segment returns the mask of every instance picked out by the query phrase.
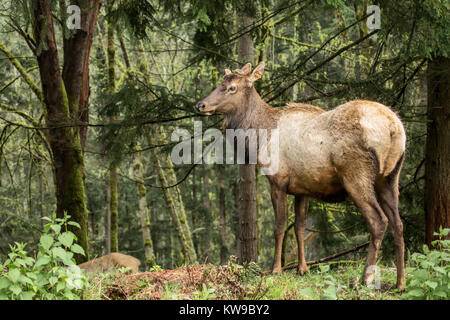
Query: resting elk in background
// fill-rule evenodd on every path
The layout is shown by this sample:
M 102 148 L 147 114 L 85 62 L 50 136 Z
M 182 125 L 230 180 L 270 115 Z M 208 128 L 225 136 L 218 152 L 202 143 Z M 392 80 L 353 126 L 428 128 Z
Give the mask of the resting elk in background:
M 127 255 L 115 252 L 103 256 L 89 261 L 88 261 L 79 265 L 79 267 L 87 272 L 91 273 L 95 273 L 99 272 L 104 273 L 112 269 L 123 268 L 130 268 L 131 273 L 138 273 L 140 264 L 140 261 L 134 257 Z
M 271 196 L 275 214 L 275 251 L 273 267 L 273 273 L 281 272 L 281 254 L 286 222 L 286 194 L 295 195 L 295 230 L 298 246 L 298 271 L 301 275 L 308 270 L 305 259 L 304 248 L 304 234 L 309 197 L 335 202 L 349 196 L 368 224 L 370 235 L 367 263 L 363 275 L 363 281 L 367 284 L 373 282 L 376 262 L 383 237 L 388 223 L 395 242 L 397 275 L 397 287 L 402 288 L 404 284 L 404 250 L 403 227 L 398 210 L 398 183 L 405 152 L 406 137 L 403 126 L 397 115 L 387 107 L 379 103 L 363 100 L 350 101 L 329 111 L 308 104 L 289 103 L 287 108 L 279 109 L 273 108 L 263 101 L 253 86 L 254 81 L 262 77 L 265 63 L 261 62 L 253 71 L 250 63 L 233 73 L 226 68 L 223 82 L 205 98 L 196 104 L 196 108 L 200 113 L 210 115 L 216 112 L 224 115 L 224 126 L 229 129 L 279 129 L 278 172 L 268 176 L 271 188 Z M 262 162 L 258 156 L 258 163 Z

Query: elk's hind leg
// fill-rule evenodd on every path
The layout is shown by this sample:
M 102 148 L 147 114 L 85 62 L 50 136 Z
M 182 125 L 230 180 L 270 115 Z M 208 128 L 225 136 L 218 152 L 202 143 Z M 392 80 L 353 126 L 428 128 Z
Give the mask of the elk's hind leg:
M 275 228 L 274 232 L 275 242 L 275 250 L 273 267 L 272 269 L 272 273 L 278 273 L 282 271 L 281 259 L 282 253 L 282 245 L 285 231 L 286 227 L 286 200 L 287 196 L 285 192 L 273 184 L 271 187 L 271 196 L 275 214 Z
M 306 225 L 306 216 L 309 204 L 309 199 L 305 196 L 295 196 L 295 232 L 297 240 L 298 252 L 298 265 L 297 270 L 300 275 L 305 274 L 308 270 L 305 258 L 304 245 L 304 233 Z
M 377 182 L 376 187 L 377 194 L 380 201 L 380 204 L 389 221 L 389 227 L 394 240 L 396 252 L 397 283 L 396 285 L 398 289 L 402 289 L 404 285 L 405 281 L 404 243 L 403 232 L 403 226 L 398 209 L 399 198 L 398 183 L 401 166 L 403 161 L 403 156 L 397 164 L 393 172 L 389 176 L 380 178 Z
M 366 285 L 373 282 L 375 275 L 375 268 L 378 255 L 387 225 L 388 221 L 377 200 L 373 184 L 369 179 L 363 179 L 368 176 L 360 172 L 359 177 L 351 176 L 343 179 L 345 189 L 359 211 L 364 217 L 368 223 L 370 234 L 370 241 L 367 262 L 363 276 L 363 281 Z

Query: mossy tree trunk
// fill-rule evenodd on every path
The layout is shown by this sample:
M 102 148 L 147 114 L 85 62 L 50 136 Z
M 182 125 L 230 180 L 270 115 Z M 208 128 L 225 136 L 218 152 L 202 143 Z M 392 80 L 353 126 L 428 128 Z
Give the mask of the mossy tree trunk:
M 164 153 L 158 153 L 156 148 L 152 148 L 152 154 L 160 183 L 163 188 L 163 194 L 173 222 L 176 232 L 181 244 L 184 257 L 186 263 L 193 264 L 197 263 L 197 256 L 192 239 L 192 235 L 190 227 L 188 223 L 184 205 L 180 190 L 177 185 L 177 179 L 170 156 Z M 167 144 L 167 140 L 165 132 L 162 126 L 157 126 L 148 137 L 148 141 L 149 145 L 162 145 Z
M 105 227 L 104 225 L 105 231 L 105 248 L 106 254 L 112 253 L 111 252 L 111 232 L 110 234 L 111 228 L 111 224 L 110 203 L 110 193 L 109 176 L 108 174 L 107 178 L 105 190 L 106 191 L 105 208 L 106 206 L 105 215 Z
M 176 185 L 177 179 L 170 156 L 164 153 L 159 153 L 156 148 L 152 148 L 151 151 L 159 181 L 163 189 L 164 198 L 170 213 L 172 221 L 174 225 L 177 236 L 181 244 L 185 262 L 191 264 L 197 263 L 197 254 L 193 243 L 191 230 L 189 225 L 187 219 L 184 203 L 182 199 L 180 189 Z M 159 125 L 154 125 L 147 137 L 148 145 L 167 145 L 167 138 L 163 126 Z M 151 78 L 147 62 L 143 53 L 139 69 L 145 77 L 145 81 L 148 86 L 151 86 Z M 140 42 L 140 52 L 145 52 L 142 42 Z
M 75 260 L 79 263 L 86 261 L 89 256 L 87 229 L 88 230 L 86 201 L 84 181 L 84 163 L 83 148 L 86 135 L 86 125 L 79 126 L 78 121 L 87 121 L 87 103 L 89 95 L 89 75 L 89 58 L 94 29 L 98 16 L 101 1 L 74 1 L 81 9 L 81 29 L 75 30 L 71 36 L 64 37 L 63 43 L 64 55 L 62 72 L 59 65 L 58 51 L 53 24 L 52 4 L 50 0 L 40 0 L 35 3 L 33 14 L 33 32 L 36 45 L 36 53 L 40 74 L 47 127 L 51 127 L 46 134 L 50 143 L 56 188 L 57 208 L 57 216 L 62 217 L 66 211 L 71 219 L 79 224 L 81 228 L 71 228 L 78 238 L 78 244 L 82 246 L 87 256 L 76 255 Z
M 111 218 L 110 219 L 110 237 L 111 245 L 110 243 L 111 252 L 119 252 L 118 241 L 118 194 L 119 190 L 118 171 L 117 163 L 111 159 L 109 167 L 109 180 L 110 204 L 109 209 Z M 110 93 L 114 93 L 116 89 L 115 72 L 115 56 L 116 54 L 114 40 L 114 26 L 111 21 L 108 21 L 107 26 L 107 55 L 108 67 L 108 90 Z M 109 0 L 107 4 L 107 10 L 109 14 L 111 12 L 114 4 L 114 0 Z M 112 114 L 109 119 L 112 124 L 117 118 Z
M 156 265 L 152 240 L 151 235 L 151 227 L 149 214 L 149 210 L 146 197 L 148 193 L 144 184 L 144 166 L 142 161 L 142 157 L 140 151 L 141 150 L 140 146 L 136 146 L 135 149 L 133 169 L 134 171 L 134 178 L 136 185 L 136 191 L 138 199 L 138 207 L 141 226 L 142 235 L 144 247 L 144 253 L 146 265 L 147 268 L 150 268 Z
M 109 171 L 109 179 L 110 205 L 109 209 L 110 213 L 110 248 L 111 252 L 119 252 L 118 241 L 118 173 L 116 165 L 111 165 Z

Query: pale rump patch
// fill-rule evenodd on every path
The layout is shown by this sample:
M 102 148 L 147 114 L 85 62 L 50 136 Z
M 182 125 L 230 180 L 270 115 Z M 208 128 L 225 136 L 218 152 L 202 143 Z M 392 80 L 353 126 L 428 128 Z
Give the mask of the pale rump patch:
M 403 126 L 397 116 L 388 108 L 381 104 L 369 101 L 362 101 L 362 105 L 360 108 L 361 118 L 359 123 L 363 129 L 364 138 L 367 146 L 375 151 L 379 161 L 379 174 L 386 176 L 393 170 L 397 162 L 406 149 L 406 137 Z

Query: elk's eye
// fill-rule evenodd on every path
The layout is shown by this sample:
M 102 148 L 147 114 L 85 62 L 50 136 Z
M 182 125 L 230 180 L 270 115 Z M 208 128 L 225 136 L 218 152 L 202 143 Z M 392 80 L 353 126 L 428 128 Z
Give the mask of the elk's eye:
M 228 90 L 228 91 L 232 92 L 236 91 L 236 86 L 233 85 L 229 87 Z

